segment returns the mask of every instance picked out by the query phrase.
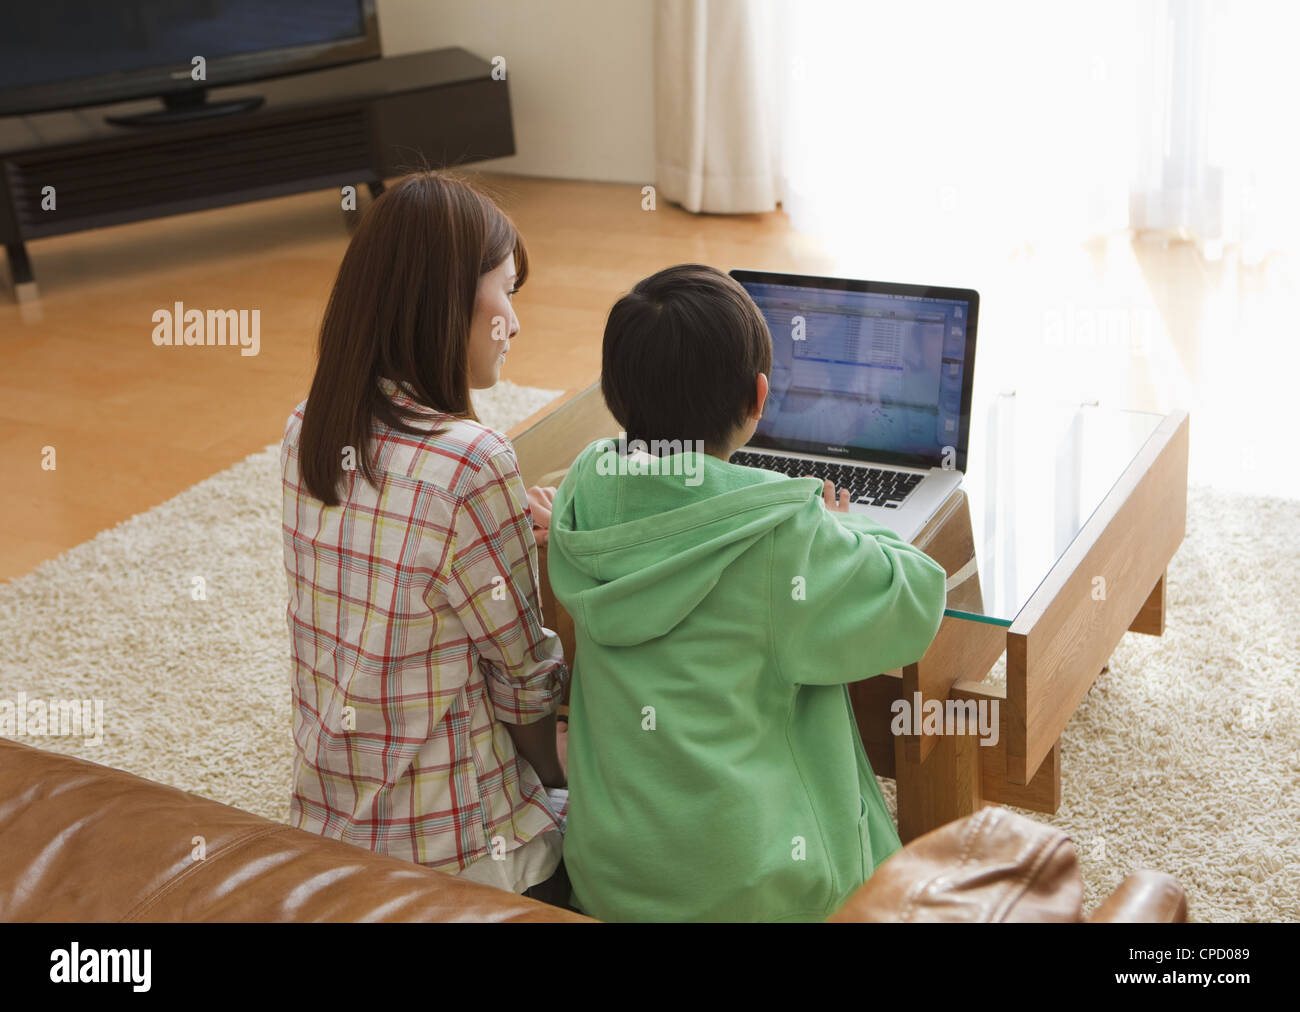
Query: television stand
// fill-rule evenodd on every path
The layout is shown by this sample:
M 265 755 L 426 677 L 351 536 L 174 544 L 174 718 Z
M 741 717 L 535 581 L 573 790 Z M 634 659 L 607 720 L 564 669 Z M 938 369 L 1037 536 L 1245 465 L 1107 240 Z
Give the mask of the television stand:
M 371 60 L 244 85 L 211 89 L 215 103 L 263 101 L 248 112 L 157 124 L 146 129 L 119 125 L 122 120 L 160 112 L 153 100 L 0 119 L 0 242 L 5 248 L 17 298 L 35 299 L 34 273 L 25 244 L 45 237 L 350 184 L 382 192 L 383 180 L 423 166 L 442 168 L 515 153 L 507 82 L 493 79 L 490 63 L 458 47 Z

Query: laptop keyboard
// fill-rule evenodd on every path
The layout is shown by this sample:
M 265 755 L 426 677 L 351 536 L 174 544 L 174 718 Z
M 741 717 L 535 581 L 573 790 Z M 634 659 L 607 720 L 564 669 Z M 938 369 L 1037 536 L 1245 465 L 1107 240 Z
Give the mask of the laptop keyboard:
M 738 451 L 730 457 L 730 463 L 771 470 L 793 477 L 813 476 L 832 481 L 837 491 L 847 488 L 854 503 L 897 509 L 925 475 L 909 472 L 899 472 L 875 467 L 830 461 L 815 461 Z

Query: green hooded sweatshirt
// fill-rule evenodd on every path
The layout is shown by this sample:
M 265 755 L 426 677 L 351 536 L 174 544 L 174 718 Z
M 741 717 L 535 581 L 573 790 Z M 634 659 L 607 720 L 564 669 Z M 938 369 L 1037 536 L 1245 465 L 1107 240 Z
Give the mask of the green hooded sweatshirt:
M 570 801 L 563 853 L 577 907 L 607 921 L 823 921 L 901 844 L 857 732 L 846 684 L 919 660 L 938 630 L 946 600 L 945 573 L 935 561 L 874 521 L 826 509 L 819 479 L 794 479 L 691 452 L 660 457 L 620 457 L 613 440 L 598 440 L 583 450 L 555 493 L 547 571 L 556 596 L 577 627 L 567 752 Z

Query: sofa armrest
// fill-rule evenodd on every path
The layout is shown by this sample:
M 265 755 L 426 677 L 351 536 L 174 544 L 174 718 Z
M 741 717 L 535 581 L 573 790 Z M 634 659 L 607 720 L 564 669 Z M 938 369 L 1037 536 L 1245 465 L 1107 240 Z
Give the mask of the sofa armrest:
M 830 920 L 836 922 L 1075 922 L 1083 920 L 1081 911 L 1083 884 L 1073 846 L 1064 832 L 1016 813 L 990 806 L 923 835 L 886 860 Z M 1186 920 L 1186 903 L 1182 887 L 1169 874 L 1142 870 L 1130 876 L 1112 896 L 1099 906 L 1088 921 L 1170 922 Z
M 1187 921 L 1187 903 L 1184 888 L 1169 874 L 1152 870 L 1140 870 L 1128 876 L 1115 892 L 1098 906 L 1089 918 L 1089 922 L 1142 923 L 1182 923 Z
M 149 921 L 353 922 L 358 921 L 584 921 L 588 918 L 549 905 L 282 824 L 112 768 L 0 738 L 0 921 L 82 922 Z
M 834 922 L 1071 922 L 1081 920 L 1082 882 L 1077 866 L 1077 858 L 1068 837 L 1059 830 L 1005 809 L 988 807 L 926 833 L 886 859 L 830 920 Z

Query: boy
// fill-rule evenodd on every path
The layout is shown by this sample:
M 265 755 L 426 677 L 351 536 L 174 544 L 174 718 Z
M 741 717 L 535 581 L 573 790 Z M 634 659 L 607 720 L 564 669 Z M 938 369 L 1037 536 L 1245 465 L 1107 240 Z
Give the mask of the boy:
M 773 346 L 761 313 L 737 281 L 710 267 L 682 264 L 645 279 L 612 308 L 604 333 L 602 389 L 608 408 L 626 432 L 625 440 L 598 440 L 581 453 L 556 492 L 550 522 L 549 575 L 556 597 L 574 618 L 577 639 L 568 736 L 569 809 L 564 858 L 579 909 L 611 921 L 824 920 L 900 845 L 856 729 L 845 684 L 917 661 L 937 632 L 946 599 L 944 569 L 881 525 L 847 512 L 848 496 L 818 481 L 729 464 L 728 457 L 754 434 L 766 398 Z

